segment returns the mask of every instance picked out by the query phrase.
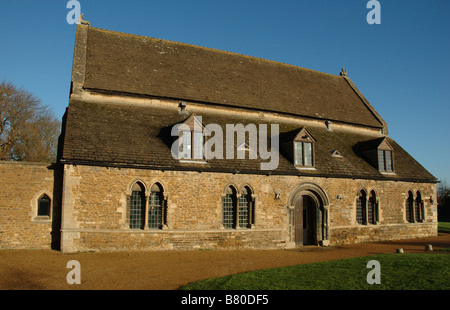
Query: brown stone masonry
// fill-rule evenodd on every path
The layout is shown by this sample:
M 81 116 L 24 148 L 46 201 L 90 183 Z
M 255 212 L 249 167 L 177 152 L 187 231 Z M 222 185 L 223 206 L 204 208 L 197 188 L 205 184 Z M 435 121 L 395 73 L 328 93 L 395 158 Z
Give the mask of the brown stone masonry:
M 294 240 L 292 211 L 296 200 L 302 193 L 319 192 L 325 217 L 317 221 L 315 244 L 335 245 L 350 243 L 429 236 L 437 235 L 436 190 L 436 184 L 393 181 L 356 180 L 350 179 L 220 173 L 166 171 L 65 165 L 62 225 L 60 213 L 62 185 L 62 170 L 47 164 L 0 162 L 0 248 L 59 248 L 61 229 L 62 233 L 62 250 L 68 252 L 98 250 L 137 250 L 248 248 L 257 249 L 284 248 L 297 245 Z M 161 229 L 129 229 L 127 196 L 135 182 L 141 182 L 148 192 L 154 183 L 162 185 L 167 204 L 167 224 Z M 249 228 L 225 229 L 222 222 L 222 201 L 225 188 L 230 185 L 240 191 L 246 186 L 251 189 L 254 200 L 254 225 Z M 379 205 L 378 222 L 371 224 L 358 224 L 356 220 L 356 200 L 361 189 L 376 192 Z M 411 223 L 407 221 L 406 204 L 408 191 L 420 192 L 424 205 L 423 220 Z M 37 217 L 37 201 L 44 194 L 51 198 L 51 217 Z
M 43 249 L 52 247 L 59 248 L 59 233 L 60 195 L 55 189 L 59 188 L 58 180 L 60 179 L 58 170 L 50 164 L 32 163 L 0 162 L 0 248 L 38 248 Z M 37 216 L 38 199 L 43 195 L 47 195 L 50 199 L 50 216 Z
M 367 180 L 287 176 L 197 172 L 163 171 L 154 170 L 65 165 L 62 229 L 62 251 L 69 251 L 144 249 L 149 250 L 168 249 L 231 248 L 283 248 L 296 245 L 292 231 L 294 205 L 301 194 L 315 193 L 321 202 L 321 211 L 317 213 L 315 244 L 338 244 L 437 235 L 437 215 L 435 202 L 436 184 Z M 167 205 L 167 224 L 161 229 L 129 229 L 127 196 L 136 181 L 146 186 L 146 196 L 154 183 L 162 184 Z M 245 186 L 250 187 L 255 203 L 254 225 L 250 228 L 225 229 L 222 224 L 222 201 L 224 190 L 229 184 L 239 191 Z M 356 220 L 356 200 L 361 189 L 376 193 L 379 207 L 377 223 L 358 224 Z M 415 192 L 420 191 L 424 204 L 424 216 L 421 222 L 409 223 L 406 218 L 405 202 L 409 190 Z M 276 192 L 281 194 L 276 198 Z

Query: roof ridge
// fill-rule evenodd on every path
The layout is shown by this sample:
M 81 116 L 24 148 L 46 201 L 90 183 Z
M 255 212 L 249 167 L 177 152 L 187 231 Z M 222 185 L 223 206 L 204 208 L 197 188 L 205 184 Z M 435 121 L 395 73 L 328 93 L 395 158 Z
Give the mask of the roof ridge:
M 122 92 L 166 98 L 175 98 L 224 106 L 236 106 L 267 111 L 297 115 L 325 120 L 330 120 L 381 128 L 381 123 L 347 81 L 345 76 L 326 73 L 282 62 L 228 51 L 152 37 L 80 25 L 81 30 L 76 32 L 85 38 L 77 44 L 86 49 L 85 62 L 78 62 L 79 58 L 74 58 L 78 65 L 86 67 L 85 79 L 74 86 L 80 86 L 84 89 L 94 89 L 121 93 Z M 80 71 L 77 76 L 84 74 Z

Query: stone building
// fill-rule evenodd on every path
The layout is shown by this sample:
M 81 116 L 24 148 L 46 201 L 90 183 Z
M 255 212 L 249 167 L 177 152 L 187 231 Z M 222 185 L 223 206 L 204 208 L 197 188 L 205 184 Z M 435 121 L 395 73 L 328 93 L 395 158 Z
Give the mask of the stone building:
M 437 235 L 436 179 L 389 136 L 387 124 L 358 90 L 344 70 L 337 76 L 268 60 L 174 42 L 98 29 L 85 25 L 78 25 L 74 52 L 70 99 L 63 121 L 57 163 L 51 165 L 0 163 L 2 181 L 13 180 L 0 192 L 0 247 L 60 247 L 61 251 L 249 248 L 269 249 L 313 245 L 331 245 Z M 33 180 L 26 196 L 11 195 Z

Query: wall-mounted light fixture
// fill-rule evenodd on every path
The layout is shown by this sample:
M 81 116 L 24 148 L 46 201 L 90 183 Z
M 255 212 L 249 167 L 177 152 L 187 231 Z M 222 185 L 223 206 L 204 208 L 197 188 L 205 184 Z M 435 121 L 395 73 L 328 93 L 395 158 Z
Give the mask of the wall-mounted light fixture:
M 281 198 L 281 192 L 279 190 L 275 190 L 275 200 L 280 200 Z

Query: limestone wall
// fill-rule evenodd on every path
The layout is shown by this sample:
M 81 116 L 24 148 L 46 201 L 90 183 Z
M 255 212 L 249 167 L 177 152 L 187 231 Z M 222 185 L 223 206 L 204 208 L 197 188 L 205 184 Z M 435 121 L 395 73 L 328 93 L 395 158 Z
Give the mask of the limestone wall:
M 437 235 L 436 185 L 425 183 L 324 178 L 189 172 L 65 165 L 63 170 L 48 164 L 0 162 L 0 248 L 60 248 L 66 252 L 100 250 L 125 250 L 129 249 L 150 250 L 188 249 L 255 248 L 262 249 L 285 248 L 292 244 L 290 209 L 297 189 L 303 184 L 313 184 L 324 192 L 328 217 L 325 224 L 328 229 L 328 238 L 331 245 L 394 239 L 410 238 Z M 147 195 L 152 185 L 157 182 L 162 185 L 167 203 L 167 225 L 162 229 L 129 229 L 127 198 L 130 194 L 132 185 L 138 181 L 145 185 Z M 224 229 L 222 223 L 222 201 L 224 190 L 229 184 L 239 191 L 245 186 L 251 188 L 255 203 L 255 218 L 253 227 L 242 229 Z M 356 220 L 356 200 L 360 189 L 375 191 L 379 204 L 379 224 L 359 225 Z M 415 193 L 419 191 L 424 202 L 424 222 L 408 223 L 405 205 L 408 191 Z M 37 217 L 37 201 L 44 193 L 52 199 L 51 217 Z M 63 208 L 61 217 L 61 200 Z
M 62 219 L 63 251 L 139 249 L 220 248 L 283 248 L 290 243 L 289 225 L 290 221 L 289 205 L 295 190 L 300 184 L 311 183 L 323 189 L 328 201 L 328 216 L 329 238 L 331 245 L 336 244 L 437 235 L 436 185 L 404 182 L 301 177 L 167 171 L 65 165 L 64 173 L 63 215 Z M 145 229 L 141 230 L 130 229 L 127 216 L 127 196 L 136 180 L 145 185 L 147 193 L 153 184 L 157 182 L 163 186 L 167 201 L 167 227 L 160 230 Z M 222 225 L 222 195 L 226 187 L 231 184 L 239 190 L 245 186 L 250 186 L 255 197 L 255 224 L 253 228 L 245 229 L 224 229 Z M 359 225 L 356 221 L 356 198 L 360 189 L 364 189 L 368 192 L 375 190 L 379 203 L 379 223 L 375 225 Z M 425 220 L 419 223 L 408 223 L 405 214 L 405 202 L 408 190 L 421 193 L 425 206 Z M 278 201 L 275 197 L 275 191 L 282 193 Z
M 59 195 L 54 193 L 55 179 L 56 169 L 49 164 L 8 162 L 0 162 L 0 248 L 50 248 L 52 244 L 59 244 L 59 229 L 54 227 L 58 224 L 58 213 Z M 47 195 L 51 200 L 51 212 L 50 217 L 37 217 L 37 201 L 43 194 Z

